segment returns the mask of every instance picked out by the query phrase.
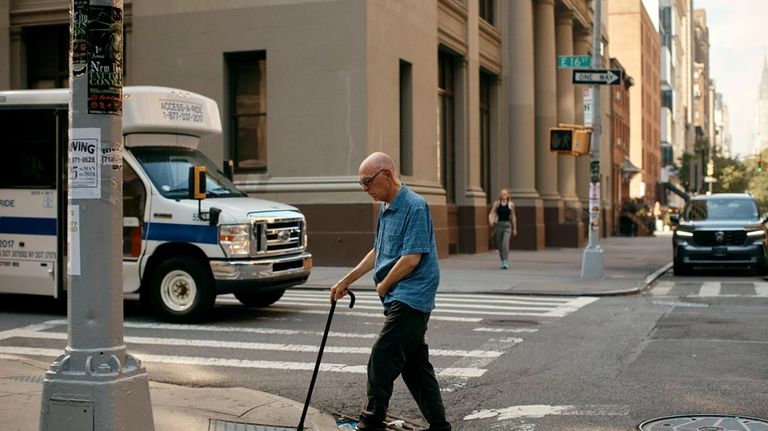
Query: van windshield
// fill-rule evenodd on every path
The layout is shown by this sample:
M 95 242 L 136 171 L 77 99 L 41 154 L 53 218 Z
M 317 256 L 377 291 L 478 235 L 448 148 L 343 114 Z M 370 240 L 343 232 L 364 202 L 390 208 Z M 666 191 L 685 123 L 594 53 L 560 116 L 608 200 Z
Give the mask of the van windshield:
M 194 149 L 179 147 L 134 147 L 129 149 L 137 159 L 157 190 L 165 197 L 171 199 L 187 199 L 190 193 L 189 176 L 190 167 L 203 164 L 206 168 L 206 198 L 231 197 L 245 197 L 246 194 L 237 189 L 233 183 L 206 157 L 201 153 Z

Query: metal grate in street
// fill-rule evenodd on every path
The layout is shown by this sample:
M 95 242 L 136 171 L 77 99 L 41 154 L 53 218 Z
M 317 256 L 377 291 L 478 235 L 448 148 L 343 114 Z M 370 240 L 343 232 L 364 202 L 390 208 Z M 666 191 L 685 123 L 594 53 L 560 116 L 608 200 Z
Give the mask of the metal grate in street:
M 688 415 L 684 416 L 675 416 L 655 419 L 642 423 L 639 427 L 639 431 L 768 431 L 768 421 L 762 419 L 732 415 Z
M 208 431 L 296 431 L 296 427 L 287 427 L 267 425 L 262 425 L 229 421 L 217 419 L 209 419 L 209 427 Z
M 8 379 L 13 380 L 30 383 L 42 383 L 45 377 L 44 375 L 33 375 L 29 376 L 12 376 L 4 377 L 4 379 Z

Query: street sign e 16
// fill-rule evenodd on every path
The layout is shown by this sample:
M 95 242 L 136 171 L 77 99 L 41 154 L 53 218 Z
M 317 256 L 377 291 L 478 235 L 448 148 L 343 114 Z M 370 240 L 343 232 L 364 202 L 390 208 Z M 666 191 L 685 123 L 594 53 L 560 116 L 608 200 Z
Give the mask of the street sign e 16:
M 559 55 L 557 61 L 557 65 L 558 69 L 588 68 L 591 67 L 591 57 L 588 55 Z
M 617 69 L 574 69 L 572 82 L 575 84 L 587 84 L 610 85 L 617 85 L 621 81 L 622 75 L 622 71 Z

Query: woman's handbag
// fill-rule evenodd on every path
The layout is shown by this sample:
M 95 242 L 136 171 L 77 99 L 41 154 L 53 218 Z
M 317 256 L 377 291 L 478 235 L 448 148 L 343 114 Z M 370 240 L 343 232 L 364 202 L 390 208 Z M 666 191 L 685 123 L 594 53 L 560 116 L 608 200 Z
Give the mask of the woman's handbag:
M 498 215 L 496 211 L 497 205 L 495 202 L 488 216 L 488 219 L 490 226 L 495 226 L 498 220 Z

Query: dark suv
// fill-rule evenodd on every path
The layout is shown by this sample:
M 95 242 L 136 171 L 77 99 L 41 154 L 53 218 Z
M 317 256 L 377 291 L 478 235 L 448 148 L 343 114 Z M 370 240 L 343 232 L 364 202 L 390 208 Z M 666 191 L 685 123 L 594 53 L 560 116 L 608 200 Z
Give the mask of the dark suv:
M 756 200 L 749 194 L 724 193 L 696 196 L 690 199 L 683 210 L 673 236 L 674 275 L 686 274 L 693 266 L 745 266 L 764 271 L 768 260 L 768 232 L 765 221 L 760 215 Z

